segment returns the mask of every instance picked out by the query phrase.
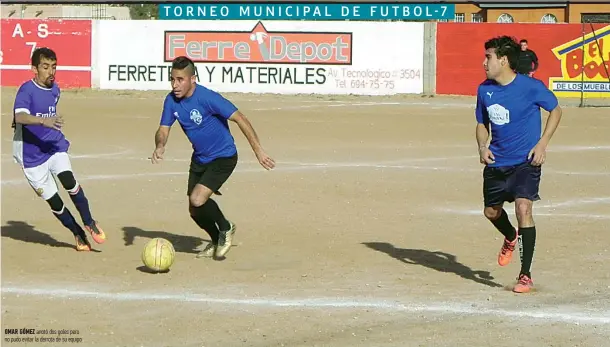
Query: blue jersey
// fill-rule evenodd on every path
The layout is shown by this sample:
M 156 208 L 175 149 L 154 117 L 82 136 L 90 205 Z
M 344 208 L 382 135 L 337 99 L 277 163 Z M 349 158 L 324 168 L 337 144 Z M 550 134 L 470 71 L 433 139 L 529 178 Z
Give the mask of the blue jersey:
M 32 125 L 15 124 L 13 119 L 13 125 L 15 128 L 13 140 L 13 156 L 16 161 L 25 168 L 29 168 L 38 166 L 44 163 L 54 154 L 58 152 L 67 152 L 69 148 L 69 143 L 62 132 L 56 129 L 48 128 L 38 124 Z M 51 88 L 47 88 L 36 84 L 33 80 L 29 80 L 21 85 L 17 92 L 14 103 L 13 114 L 24 113 L 38 117 L 45 118 L 57 116 L 57 106 L 60 96 L 60 90 L 55 82 Z
M 541 81 L 518 73 L 514 80 L 504 87 L 493 80 L 486 80 L 478 87 L 476 111 L 475 111 L 477 122 L 481 124 L 490 124 L 492 140 L 489 147 L 495 158 L 495 163 L 487 165 L 491 167 L 512 166 L 527 162 L 527 156 L 539 141 L 542 133 L 542 121 L 540 107 L 550 112 L 559 105 L 556 97 Z
M 193 151 L 193 161 L 204 164 L 220 157 L 230 157 L 238 152 L 228 124 L 228 118 L 238 109 L 232 103 L 218 93 L 196 83 L 192 96 L 180 99 L 176 98 L 171 92 L 167 95 L 164 102 L 160 125 L 165 126 L 171 126 L 177 120 L 192 145 Z

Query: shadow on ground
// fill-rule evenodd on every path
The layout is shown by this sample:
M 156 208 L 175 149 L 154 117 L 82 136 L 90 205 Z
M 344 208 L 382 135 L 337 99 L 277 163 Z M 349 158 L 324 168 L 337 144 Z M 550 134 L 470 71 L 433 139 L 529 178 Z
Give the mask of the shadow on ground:
M 61 241 L 59 241 L 50 235 L 38 230 L 33 226 L 23 221 L 7 221 L 7 223 L 1 227 L 1 236 L 4 238 L 8 238 L 19 241 L 29 243 L 37 244 L 52 247 L 66 248 L 75 249 L 75 244 L 72 244 Z M 71 232 L 60 224 L 59 226 L 67 233 L 66 237 L 73 239 Z M 95 243 L 89 238 L 92 247 L 95 247 Z M 92 249 L 93 252 L 102 252 L 98 250 Z
M 431 251 L 419 249 L 410 249 L 398 248 L 389 243 L 381 242 L 365 242 L 363 244 L 372 249 L 386 254 L 407 264 L 420 265 L 440 272 L 453 273 L 465 279 L 473 281 L 477 283 L 492 287 L 503 288 L 504 286 L 493 281 L 493 278 L 488 271 L 476 271 L 458 261 L 456 256 L 448 253 L 437 251 Z
M 188 253 L 199 253 L 196 249 L 198 247 L 204 242 L 210 242 L 204 238 L 185 235 L 179 235 L 161 231 L 156 231 L 144 230 L 137 227 L 129 226 L 122 228 L 124 235 L 123 237 L 125 246 L 130 246 L 134 244 L 135 239 L 139 237 L 147 239 L 162 238 L 167 240 L 173 245 L 175 252 Z

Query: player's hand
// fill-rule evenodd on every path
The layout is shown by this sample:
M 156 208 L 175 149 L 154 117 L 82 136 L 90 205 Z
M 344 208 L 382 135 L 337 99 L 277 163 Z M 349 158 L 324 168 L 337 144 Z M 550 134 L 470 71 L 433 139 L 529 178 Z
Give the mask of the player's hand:
M 540 166 L 545 163 L 546 155 L 546 145 L 542 143 L 538 143 L 529 153 L 528 156 L 528 160 L 531 160 L 531 164 L 534 166 Z
M 156 148 L 153 153 L 150 159 L 153 164 L 159 163 L 162 159 L 163 161 L 163 157 L 165 150 L 164 146 L 160 148 Z
M 262 150 L 260 150 L 255 152 L 257 158 L 259 162 L 266 170 L 270 170 L 274 168 L 275 166 L 275 161 L 270 157 Z
M 495 158 L 493 154 L 489 148 L 485 146 L 480 148 L 479 147 L 480 163 L 483 164 L 491 164 L 495 163 Z
M 62 116 L 57 116 L 55 117 L 43 118 L 42 125 L 45 127 L 54 129 L 59 130 L 62 128 L 64 121 Z

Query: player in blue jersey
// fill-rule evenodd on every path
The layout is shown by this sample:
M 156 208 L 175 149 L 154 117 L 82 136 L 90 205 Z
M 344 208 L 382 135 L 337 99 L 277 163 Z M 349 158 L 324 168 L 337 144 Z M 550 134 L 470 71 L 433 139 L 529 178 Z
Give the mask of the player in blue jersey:
M 32 70 L 35 74 L 34 78 L 22 84 L 15 96 L 13 124 L 14 131 L 13 146 L 13 157 L 22 168 L 27 181 L 37 194 L 48 203 L 56 218 L 74 234 L 77 251 L 91 251 L 91 246 L 84 231 L 64 203 L 58 193 L 58 188 L 53 176 L 56 176 L 62 185 L 68 192 L 80 215 L 85 228 L 97 243 L 103 243 L 107 237 L 91 214 L 88 200 L 81 186 L 75 178 L 67 152 L 71 145 L 62 132 L 63 118 L 56 113 L 61 91 L 55 81 L 57 58 L 55 52 L 48 48 L 38 48 L 33 53 L 31 59 Z
M 187 191 L 189 198 L 189 210 L 192 220 L 210 235 L 212 241 L 196 256 L 223 258 L 230 249 L 235 231 L 235 224 L 226 219 L 216 202 L 211 198 L 211 194 L 220 194 L 219 189 L 228 179 L 236 166 L 238 158 L 237 149 L 227 121 L 235 122 L 248 140 L 260 164 L 267 170 L 274 168 L 275 161 L 267 155 L 260 144 L 259 139 L 249 120 L 239 111 L 235 105 L 218 93 L 196 83 L 195 67 L 192 61 L 186 57 L 178 57 L 172 62 L 171 79 L 172 90 L 165 98 L 159 127 L 155 135 L 155 149 L 151 158 L 153 165 L 163 158 L 171 127 L 177 120 L 193 147 L 189 172 Z
M 532 215 L 533 202 L 539 200 L 539 187 L 541 176 L 541 168 L 546 158 L 546 149 L 561 119 L 562 111 L 554 94 L 539 80 L 515 72 L 519 57 L 520 46 L 513 38 L 505 36 L 490 39 L 485 44 L 485 53 L 484 66 L 487 78 L 478 88 L 476 110 L 476 138 L 479 148 L 480 162 L 485 165 L 483 172 L 483 180 L 484 214 L 505 237 L 504 241 L 498 256 L 498 265 L 505 266 L 510 262 L 515 246 L 519 242 L 521 253 L 521 269 L 513 291 L 519 293 L 529 292 L 533 286 L 531 271 L 536 237 L 536 228 Z M 513 228 L 503 207 L 504 202 L 515 203 L 515 210 L 518 222 L 518 229 Z M 550 113 L 543 133 L 540 107 Z M 490 131 L 491 139 L 488 147 Z

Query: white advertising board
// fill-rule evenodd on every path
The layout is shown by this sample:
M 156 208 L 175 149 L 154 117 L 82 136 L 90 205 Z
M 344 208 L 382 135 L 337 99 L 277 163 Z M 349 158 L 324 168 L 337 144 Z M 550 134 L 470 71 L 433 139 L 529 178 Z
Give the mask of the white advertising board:
M 423 23 L 386 22 L 270 21 L 197 21 L 141 20 L 127 21 L 99 20 L 94 45 L 96 49 L 96 70 L 99 75 L 100 89 L 137 90 L 171 90 L 169 78 L 172 58 L 184 55 L 192 59 L 196 64 L 199 83 L 220 92 L 300 94 L 336 94 L 385 95 L 401 93 L 423 93 Z

